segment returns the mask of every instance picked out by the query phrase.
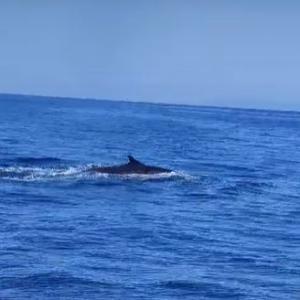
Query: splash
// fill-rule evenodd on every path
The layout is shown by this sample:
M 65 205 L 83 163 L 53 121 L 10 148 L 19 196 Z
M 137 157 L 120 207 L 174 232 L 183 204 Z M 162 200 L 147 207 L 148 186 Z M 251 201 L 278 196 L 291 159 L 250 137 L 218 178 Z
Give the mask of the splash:
M 0 167 L 0 179 L 5 180 L 26 181 L 51 180 L 66 178 L 72 178 L 80 176 L 84 171 L 84 167 L 55 167 L 57 168 L 52 167 L 48 168 L 40 167 L 34 167 L 12 166 L 7 167 Z

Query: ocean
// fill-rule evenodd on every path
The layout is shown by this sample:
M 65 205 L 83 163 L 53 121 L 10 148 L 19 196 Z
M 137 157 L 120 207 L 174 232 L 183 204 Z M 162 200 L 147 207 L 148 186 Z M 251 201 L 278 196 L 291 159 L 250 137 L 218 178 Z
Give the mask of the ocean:
M 121 102 L 4 95 L 0 96 L 0 299 L 230 299 L 296 299 L 300 299 L 300 112 L 288 112 Z M 170 174 L 123 176 L 90 173 L 86 171 L 93 165 L 103 166 L 126 163 L 129 154 L 147 164 L 170 168 L 175 171 Z

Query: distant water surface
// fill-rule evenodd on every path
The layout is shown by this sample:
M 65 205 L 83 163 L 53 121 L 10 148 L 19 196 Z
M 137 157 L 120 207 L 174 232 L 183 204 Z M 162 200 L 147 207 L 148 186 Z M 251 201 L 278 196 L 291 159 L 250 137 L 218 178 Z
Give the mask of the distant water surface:
M 300 299 L 300 113 L 264 111 L 84 100 L 0 96 L 0 299 L 252 299 Z M 105 165 L 126 163 L 128 153 L 149 164 L 172 168 L 175 172 L 167 176 L 113 176 L 89 174 L 86 170 L 92 165 Z

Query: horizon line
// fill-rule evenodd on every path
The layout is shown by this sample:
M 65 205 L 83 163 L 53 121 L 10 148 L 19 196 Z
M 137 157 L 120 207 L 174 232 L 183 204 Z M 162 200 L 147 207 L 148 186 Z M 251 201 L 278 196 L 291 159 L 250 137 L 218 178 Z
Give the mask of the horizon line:
M 142 100 L 124 99 L 108 99 L 98 98 L 82 97 L 78 96 L 76 97 L 66 96 L 44 95 L 38 94 L 16 93 L 11 93 L 3 92 L 5 93 L 0 92 L 0 96 L 13 96 L 22 97 L 27 98 L 25 97 L 42 98 L 48 98 L 60 100 L 80 100 L 95 101 L 118 102 L 124 103 L 143 104 L 157 105 L 172 106 L 178 106 L 199 107 L 217 109 L 240 110 L 261 111 L 284 112 L 300 113 L 300 108 L 299 110 L 293 109 L 286 109 L 264 108 L 247 107 L 233 106 L 228 106 L 201 104 L 190 104 L 162 102 L 158 101 L 159 102 L 154 102 Z

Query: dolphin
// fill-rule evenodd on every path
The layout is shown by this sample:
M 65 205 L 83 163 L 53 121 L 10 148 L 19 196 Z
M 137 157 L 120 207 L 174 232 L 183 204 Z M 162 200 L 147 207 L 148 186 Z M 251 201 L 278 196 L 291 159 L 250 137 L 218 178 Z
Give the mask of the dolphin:
M 164 168 L 153 166 L 146 165 L 140 162 L 133 157 L 134 156 L 129 155 L 128 158 L 128 163 L 126 164 L 118 165 L 114 166 L 100 167 L 95 166 L 90 169 L 90 171 L 93 171 L 98 173 L 117 174 L 121 175 L 132 174 L 151 174 L 168 173 L 172 172 L 172 170 Z

